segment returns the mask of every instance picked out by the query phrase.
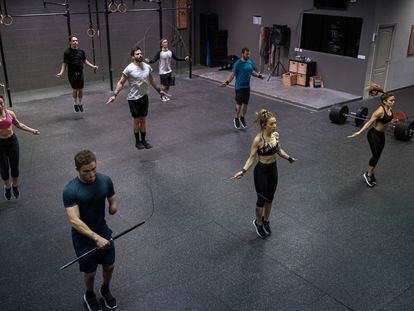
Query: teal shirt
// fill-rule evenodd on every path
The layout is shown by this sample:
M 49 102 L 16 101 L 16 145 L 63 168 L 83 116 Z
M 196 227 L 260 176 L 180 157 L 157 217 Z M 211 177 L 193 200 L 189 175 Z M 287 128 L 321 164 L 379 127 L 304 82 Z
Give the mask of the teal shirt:
M 235 75 L 236 79 L 235 84 L 235 88 L 236 90 L 244 88 L 249 88 L 250 86 L 250 80 L 252 73 L 254 69 L 254 65 L 252 61 L 249 59 L 247 61 L 243 61 L 240 57 L 233 66 L 232 70 Z
M 105 216 L 106 198 L 112 197 L 115 194 L 113 184 L 111 178 L 103 174 L 96 173 L 96 180 L 92 183 L 82 183 L 78 177 L 71 180 L 65 187 L 63 193 L 63 199 L 64 207 L 67 208 L 77 205 L 79 206 L 80 218 L 90 229 L 106 239 L 111 239 L 112 230 L 106 225 Z M 72 229 L 72 237 L 82 242 L 89 243 L 90 239 L 73 228 Z

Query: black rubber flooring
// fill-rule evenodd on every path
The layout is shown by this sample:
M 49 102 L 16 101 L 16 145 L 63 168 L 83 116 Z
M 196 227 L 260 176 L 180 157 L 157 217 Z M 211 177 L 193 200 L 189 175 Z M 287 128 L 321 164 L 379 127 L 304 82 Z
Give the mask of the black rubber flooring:
M 145 224 L 116 242 L 117 259 L 112 288 L 121 310 L 414 310 L 414 263 L 413 144 L 397 141 L 390 134 L 376 173 L 378 185 L 370 190 L 361 179 L 370 156 L 366 135 L 352 140 L 345 137 L 356 130 L 352 123 L 340 126 L 330 123 L 327 111 L 314 112 L 252 95 L 247 120 L 251 124 L 255 112 L 264 106 L 277 114 L 282 147 L 299 161 L 291 165 L 282 159 L 278 160 L 279 182 L 271 218 L 274 234 L 266 240 L 257 239 L 252 223 L 256 200 L 251 169 L 241 181 L 228 180 L 244 163 L 257 128 L 252 125 L 246 130 L 235 130 L 232 126 L 234 89 L 219 87 L 203 79 L 180 79 L 171 92 L 174 96 L 170 102 L 161 103 L 155 93 L 151 92 L 148 136 L 154 148 L 150 150 L 135 150 L 131 126 L 132 122 L 124 92 L 112 106 L 103 104 L 109 93 L 86 92 L 84 102 L 86 111 L 83 115 L 72 112 L 70 95 L 15 105 L 14 111 L 22 122 L 40 129 L 42 135 L 34 136 L 16 130 L 21 146 L 21 200 L 0 201 L 0 284 L 1 310 L 82 310 L 83 280 L 76 264 L 62 272 L 59 267 L 74 257 L 69 226 L 62 203 L 62 191 L 65 184 L 76 175 L 73 159 L 75 153 L 86 147 L 96 152 L 99 171 L 112 177 L 119 202 L 119 214 L 106 217 L 110 226 L 116 233 L 146 219 Z M 397 92 L 396 108 L 414 115 L 414 87 Z M 380 99 L 351 103 L 352 110 L 364 103 L 372 111 Z M 97 288 L 102 280 L 99 272 Z

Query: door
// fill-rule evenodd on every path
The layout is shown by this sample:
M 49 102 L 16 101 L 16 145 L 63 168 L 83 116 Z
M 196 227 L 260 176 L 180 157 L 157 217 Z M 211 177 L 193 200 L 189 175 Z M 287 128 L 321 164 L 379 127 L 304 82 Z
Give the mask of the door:
M 391 25 L 384 26 L 380 26 L 377 35 L 375 47 L 375 51 L 373 64 L 371 78 L 371 82 L 376 83 L 382 86 L 386 90 L 386 85 L 391 56 L 391 52 L 393 40 L 394 31 L 395 26 Z

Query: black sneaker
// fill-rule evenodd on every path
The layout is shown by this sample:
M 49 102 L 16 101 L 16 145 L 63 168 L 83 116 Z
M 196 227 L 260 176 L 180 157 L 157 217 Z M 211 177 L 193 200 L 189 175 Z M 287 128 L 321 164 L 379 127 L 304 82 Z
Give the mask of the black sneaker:
M 4 195 L 7 200 L 11 200 L 12 195 L 11 192 L 11 187 L 9 188 L 4 187 Z
M 374 174 L 372 174 L 371 177 L 371 181 L 373 185 L 377 185 L 377 182 Z
M 270 236 L 272 232 L 270 227 L 270 223 L 269 221 L 265 221 L 264 218 L 262 218 L 263 226 L 265 232 L 267 236 Z
M 113 297 L 108 287 L 102 286 L 100 290 L 100 293 L 104 301 L 106 307 L 110 310 L 116 309 L 117 307 L 116 299 Z
M 80 104 L 79 103 L 78 108 L 80 112 L 84 112 L 83 106 L 84 105 Z
M 98 301 L 94 292 L 90 293 L 86 292 L 83 297 L 85 303 L 89 311 L 102 311 L 102 309 L 100 304 Z
M 76 104 L 73 105 L 74 112 L 79 112 L 79 106 Z
M 147 140 L 143 140 L 145 141 L 142 141 L 143 146 L 144 144 L 145 149 L 151 149 L 152 147 L 152 146 Z
M 253 220 L 253 225 L 255 226 L 256 232 L 260 238 L 264 239 L 265 237 L 266 239 L 266 234 L 263 227 L 263 223 L 262 225 L 258 225 L 256 222 L 256 219 Z
M 145 148 L 145 147 L 141 141 L 137 141 L 139 142 L 136 142 L 135 147 L 140 150 Z
M 19 186 L 12 186 L 12 189 L 14 197 L 17 199 L 19 198 L 20 194 L 18 187 Z
M 234 127 L 237 129 L 240 129 L 241 127 L 239 118 L 234 118 L 233 123 L 234 123 Z
M 373 187 L 374 185 L 372 181 L 372 176 L 368 176 L 368 174 L 366 173 L 364 173 L 363 176 L 367 185 L 370 187 Z
M 242 116 L 239 118 L 240 122 L 242 128 L 247 128 L 247 126 L 244 116 Z

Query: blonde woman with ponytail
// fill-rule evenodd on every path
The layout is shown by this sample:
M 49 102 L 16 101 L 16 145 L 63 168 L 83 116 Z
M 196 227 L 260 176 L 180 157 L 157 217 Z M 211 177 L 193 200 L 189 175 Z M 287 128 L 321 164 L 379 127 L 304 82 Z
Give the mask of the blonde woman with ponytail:
M 364 180 L 369 187 L 373 187 L 377 184 L 374 172 L 385 144 L 385 131 L 388 127 L 388 123 L 393 119 L 393 114 L 392 109 L 395 102 L 395 95 L 389 92 L 384 92 L 383 88 L 376 84 L 370 84 L 367 88 L 370 96 L 375 96 L 380 95 L 381 105 L 374 112 L 368 121 L 359 130 L 348 137 L 351 138 L 356 137 L 369 128 L 370 128 L 367 135 L 368 140 L 372 154 L 368 167 L 367 172 L 363 174 Z M 375 125 L 372 128 L 371 125 Z
M 241 171 L 237 172 L 233 178 L 240 179 L 249 169 L 253 164 L 257 154 L 259 160 L 254 169 L 254 181 L 257 195 L 256 214 L 253 224 L 259 237 L 264 238 L 271 235 L 271 231 L 269 219 L 272 207 L 272 203 L 277 186 L 278 180 L 278 174 L 276 162 L 276 154 L 292 163 L 297 160 L 289 156 L 281 147 L 279 141 L 279 135 L 276 131 L 277 122 L 275 117 L 272 113 L 265 109 L 261 109 L 256 116 L 255 123 L 260 127 L 260 131 L 255 137 L 252 144 L 249 157 L 246 162 Z

